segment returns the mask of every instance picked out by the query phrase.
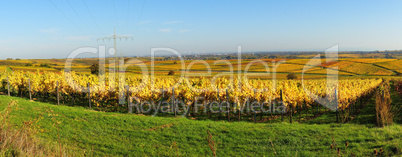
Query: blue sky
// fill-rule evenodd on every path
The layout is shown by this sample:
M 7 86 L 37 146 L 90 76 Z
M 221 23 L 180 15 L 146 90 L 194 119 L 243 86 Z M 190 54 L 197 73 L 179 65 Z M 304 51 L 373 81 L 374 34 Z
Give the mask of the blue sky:
M 243 51 L 322 51 L 338 43 L 340 50 L 387 50 L 402 49 L 402 8 L 402 1 L 338 1 L 309 1 L 229 0 L 139 0 L 107 0 L 103 1 L 87 0 L 15 0 L 0 2 L 0 17 L 1 21 L 0 38 L 0 59 L 9 58 L 66 58 L 68 54 L 78 48 L 87 46 L 94 47 L 100 45 L 113 46 L 113 41 L 97 42 L 97 38 L 113 35 L 113 28 L 116 27 L 117 34 L 126 35 L 132 35 L 135 39 L 118 41 L 118 51 L 127 55 L 149 55 L 151 47 L 167 47 L 175 49 L 182 53 L 227 52 L 235 52 L 238 45 L 242 45 Z

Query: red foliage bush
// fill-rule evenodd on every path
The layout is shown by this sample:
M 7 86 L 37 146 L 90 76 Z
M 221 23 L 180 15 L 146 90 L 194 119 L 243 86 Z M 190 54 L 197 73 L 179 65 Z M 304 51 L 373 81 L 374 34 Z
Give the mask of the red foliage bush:
M 401 95 L 402 97 L 402 81 L 398 81 L 397 83 L 396 81 L 395 87 L 396 85 L 396 89 L 400 96 Z

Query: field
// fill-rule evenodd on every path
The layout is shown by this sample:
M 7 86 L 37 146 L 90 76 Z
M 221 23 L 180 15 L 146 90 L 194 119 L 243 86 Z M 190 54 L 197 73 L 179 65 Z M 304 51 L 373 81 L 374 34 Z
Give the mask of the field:
M 327 95 L 328 101 L 337 101 L 338 107 L 343 108 L 349 107 L 373 91 L 383 81 L 380 79 L 347 79 L 336 81 L 328 81 L 323 79 L 307 80 L 300 81 L 298 80 L 270 80 L 248 79 L 244 77 L 228 78 L 222 77 L 215 80 L 207 78 L 190 78 L 183 81 L 179 78 L 169 77 L 158 77 L 154 79 L 146 77 L 129 76 L 125 78 L 105 75 L 100 77 L 93 76 L 79 75 L 74 73 L 53 73 L 49 72 L 41 73 L 25 73 L 21 71 L 16 71 L 12 73 L 0 73 L 0 79 L 4 80 L 8 80 L 7 84 L 1 84 L 0 88 L 3 93 L 9 92 L 13 95 L 27 96 L 29 92 L 34 99 L 39 98 L 45 100 L 53 100 L 61 96 L 62 101 L 74 98 L 80 101 L 89 98 L 94 107 L 107 108 L 115 108 L 114 104 L 106 102 L 122 99 L 127 100 L 127 96 L 137 102 L 144 101 L 152 102 L 161 100 L 171 102 L 175 101 L 175 99 L 184 101 L 185 106 L 195 105 L 197 97 L 205 97 L 204 101 L 209 102 L 225 100 L 235 104 L 244 104 L 248 98 L 261 103 L 279 99 L 287 106 L 294 108 L 310 108 L 314 105 L 314 99 L 310 93 L 319 96 Z M 86 95 L 87 88 L 80 87 L 90 87 L 90 93 Z M 233 105 L 230 109 L 235 110 L 237 105 Z M 107 83 L 102 84 L 100 80 L 106 80 Z M 233 83 L 231 82 L 241 82 L 241 84 Z M 330 86 L 327 84 L 335 84 Z
M 394 60 L 396 61 L 384 62 L 376 63 L 376 65 L 389 69 L 396 70 L 401 70 L 402 68 L 402 60 Z
M 231 72 L 238 73 L 239 69 L 243 73 L 247 72 L 260 74 L 263 79 L 265 74 L 277 75 L 279 79 L 284 79 L 286 75 L 282 75 L 280 74 L 294 73 L 299 76 L 302 76 L 304 68 L 310 68 L 304 73 L 306 78 L 324 78 L 327 70 L 331 71 L 338 70 L 338 74 L 342 77 L 358 76 L 363 77 L 368 76 L 391 77 L 401 74 L 402 66 L 402 59 L 370 59 L 362 58 L 358 59 L 352 58 L 342 58 L 338 60 L 330 63 L 325 63 L 325 59 L 315 59 L 315 62 L 322 62 L 316 66 L 308 65 L 306 63 L 312 60 L 308 59 L 263 59 L 257 60 L 247 59 L 241 60 L 240 65 L 237 59 L 227 60 L 204 60 L 200 61 L 184 60 L 184 67 L 182 67 L 181 62 L 168 60 L 164 61 L 154 61 L 154 74 L 160 76 L 166 76 L 170 70 L 176 71 L 175 75 L 178 76 L 183 72 L 188 72 L 188 76 L 192 77 L 199 76 L 211 77 L 219 73 L 226 72 Z M 47 71 L 56 72 L 64 70 L 65 59 L 32 59 L 30 60 L 0 60 L 0 70 L 4 70 L 7 66 L 14 70 L 33 71 Z M 151 73 L 151 65 L 152 63 L 149 58 L 125 58 L 125 60 L 136 59 L 140 61 L 131 62 L 131 66 L 127 67 L 126 72 L 127 75 L 134 75 L 143 74 L 140 65 L 143 64 L 146 68 L 148 73 Z M 98 59 L 75 59 L 72 63 L 71 70 L 81 74 L 90 74 L 90 66 L 98 61 Z M 106 73 L 111 68 L 116 66 L 108 61 L 111 59 L 106 59 L 105 61 Z M 41 66 L 41 64 L 48 64 L 48 67 Z M 212 74 L 205 74 L 209 69 Z M 26 66 L 27 63 L 31 63 L 33 66 Z M 273 78 L 271 77 L 264 77 L 267 78 Z
M 41 143 L 57 145 L 59 140 L 63 145 L 61 152 L 71 155 L 104 156 L 135 156 L 139 154 L 154 156 L 214 156 L 208 144 L 206 129 L 211 133 L 213 141 L 217 144 L 216 149 L 217 156 L 275 156 L 275 153 L 279 156 L 337 156 L 337 151 L 331 147 L 333 137 L 343 156 L 369 156 L 373 154 L 374 149 L 384 148 L 383 156 L 401 155 L 402 126 L 398 124 L 383 128 L 374 127 L 369 123 L 360 120 L 344 124 L 331 123 L 327 124 L 320 124 L 318 120 L 314 122 L 292 123 L 265 123 L 233 122 L 206 120 L 193 120 L 179 117 L 175 118 L 155 117 L 114 113 L 95 112 L 82 108 L 62 106 L 56 106 L 51 104 L 36 102 L 29 102 L 29 100 L 18 98 L 12 98 L 18 101 L 18 110 L 13 111 L 10 118 L 11 123 L 19 128 L 23 122 L 31 120 L 37 117 L 44 117 L 36 123 L 36 128 L 40 132 L 36 135 L 41 138 Z M 0 96 L 0 110 L 4 110 L 11 98 L 6 96 Z M 361 118 L 366 119 L 373 116 L 372 111 L 368 111 L 367 116 Z M 58 121 L 60 125 L 53 125 Z M 349 146 L 345 148 L 348 141 Z M 58 148 L 55 153 L 58 154 Z
M 0 156 L 36 156 L 25 151 L 32 145 L 31 151 L 40 148 L 44 151 L 45 156 L 128 156 L 142 155 L 147 156 L 384 156 L 402 156 L 402 115 L 400 111 L 401 97 L 397 81 L 402 81 L 400 59 L 341 58 L 327 64 L 324 59 L 263 59 L 259 60 L 245 59 L 240 62 L 236 59 L 224 60 L 184 60 L 183 68 L 180 61 L 171 60 L 155 61 L 153 66 L 149 58 L 137 58 L 130 66 L 122 66 L 127 70 L 118 70 L 119 66 L 106 60 L 106 75 L 92 75 L 90 67 L 99 59 L 78 59 L 73 61 L 70 73 L 64 70 L 65 59 L 29 60 L 0 60 L 0 119 L 3 123 L 0 127 Z M 385 113 L 392 113 L 391 123 L 381 126 L 379 122 L 379 100 L 383 100 L 393 107 Z M 212 102 L 218 102 L 222 107 L 211 106 Z M 357 54 L 343 55 L 342 57 L 361 56 Z M 280 102 L 276 108 L 271 108 L 272 103 Z M 117 75 L 112 75 L 113 68 L 117 68 Z M 21 145 L 15 139 L 25 139 Z M 334 79 L 335 73 L 339 73 L 339 80 Z M 144 71 L 156 75 L 142 75 Z M 288 79 L 293 73 L 298 78 Z M 254 106 L 243 106 L 251 101 Z M 175 112 L 161 112 L 165 109 Z M 182 71 L 185 79 L 181 80 Z M 134 58 L 124 58 L 128 61 Z M 172 70 L 174 74 L 168 75 Z M 162 102 L 158 107 L 157 102 Z
M 375 157 L 402 156 L 402 32 L 401 26 L 402 1 L 280 1 L 261 0 L 251 1 L 188 1 L 110 0 L 106 1 L 84 0 L 9 1 L 3 0 L 1 4 L 2 25 L 0 42 L 0 157 L 135 157 L 139 156 L 182 157 L 222 157 Z
M 386 69 L 381 68 L 374 65 L 362 63 L 354 63 L 350 65 L 339 69 L 341 70 L 357 74 L 362 75 L 386 75 L 388 76 L 394 74 L 393 72 Z

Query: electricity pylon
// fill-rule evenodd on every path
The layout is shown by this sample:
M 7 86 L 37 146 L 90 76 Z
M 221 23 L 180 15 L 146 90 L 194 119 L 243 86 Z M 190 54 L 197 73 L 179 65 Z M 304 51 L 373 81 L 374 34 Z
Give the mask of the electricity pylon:
M 129 36 L 120 35 L 116 35 L 115 28 L 114 29 L 114 34 L 111 36 L 106 37 L 102 38 L 98 38 L 97 41 L 101 40 L 104 41 L 106 39 L 111 40 L 109 39 L 113 39 L 114 41 L 114 47 L 115 51 L 114 55 L 115 59 L 117 54 L 116 39 L 124 39 L 128 40 L 129 39 L 133 39 L 133 37 Z

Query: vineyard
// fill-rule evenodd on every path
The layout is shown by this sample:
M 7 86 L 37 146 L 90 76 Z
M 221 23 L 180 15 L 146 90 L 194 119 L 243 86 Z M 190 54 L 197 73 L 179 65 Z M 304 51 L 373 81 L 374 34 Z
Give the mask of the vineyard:
M 195 60 L 183 60 L 184 69 L 182 66 L 181 61 L 175 60 L 162 60 L 161 58 L 157 58 L 155 62 L 150 61 L 150 58 L 132 58 L 128 57 L 123 60 L 137 59 L 132 65 L 126 69 L 126 75 L 137 75 L 142 73 L 142 69 L 137 65 L 144 64 L 148 69 L 154 68 L 154 73 L 159 76 L 166 76 L 170 70 L 176 71 L 188 71 L 188 73 L 199 75 L 199 73 L 205 73 L 210 68 L 212 76 L 220 72 L 235 72 L 239 70 L 250 72 L 249 74 L 258 74 L 260 78 L 272 78 L 272 76 L 264 75 L 269 69 L 270 73 L 275 73 L 278 79 L 286 78 L 286 73 L 292 72 L 300 76 L 309 61 L 312 60 L 323 63 L 317 66 L 310 66 L 311 69 L 304 71 L 305 75 L 304 78 L 325 78 L 328 69 L 332 72 L 338 71 L 339 77 L 347 77 L 363 75 L 366 76 L 376 76 L 376 78 L 382 78 L 395 77 L 401 73 L 401 59 L 386 59 L 350 58 L 340 59 L 337 61 L 325 63 L 325 59 L 250 59 L 245 59 L 240 62 L 236 59 L 224 60 L 203 60 L 202 62 Z M 24 59 L 20 60 L 0 60 L 0 71 L 4 71 L 4 69 L 9 68 L 15 70 L 34 72 L 38 70 L 41 72 L 58 72 L 63 71 L 66 60 L 64 59 Z M 78 74 L 90 74 L 90 70 L 89 68 L 91 65 L 100 61 L 99 59 L 87 59 L 76 59 L 72 62 L 71 71 L 75 71 Z M 106 71 L 114 66 L 107 58 L 105 65 Z M 228 63 L 232 65 L 233 70 L 229 68 Z M 208 63 L 207 67 L 204 63 Z M 174 76 L 178 76 L 178 72 Z
M 48 72 L 40 73 L 16 71 L 12 73 L 4 72 L 0 74 L 2 82 L 0 88 L 4 94 L 9 93 L 12 95 L 30 98 L 34 100 L 38 100 L 50 102 L 57 102 L 57 104 L 77 105 L 93 107 L 97 110 L 120 112 L 132 112 L 132 104 L 140 102 L 148 104 L 147 110 L 157 111 L 159 108 L 150 108 L 150 105 L 162 101 L 166 102 L 174 115 L 178 114 L 180 105 L 194 116 L 196 100 L 200 97 L 203 105 L 198 108 L 201 110 L 214 108 L 219 111 L 219 118 L 225 112 L 231 114 L 226 114 L 229 121 L 231 116 L 238 116 L 239 121 L 241 115 L 254 115 L 254 121 L 256 121 L 255 115 L 260 112 L 262 121 L 263 111 L 268 110 L 271 116 L 274 111 L 287 111 L 286 115 L 292 114 L 313 108 L 317 109 L 321 106 L 317 103 L 319 99 L 325 98 L 324 105 L 335 111 L 342 111 L 356 110 L 356 104 L 371 94 L 382 81 L 381 79 L 342 79 L 338 83 L 333 80 L 317 79 L 319 80 L 277 80 L 279 81 L 240 78 L 235 78 L 232 80 L 228 78 L 219 78 L 215 79 L 205 78 L 192 78 L 181 80 L 175 77 L 148 77 L 130 76 L 126 78 L 105 75 L 100 77 L 93 75 L 80 75 L 73 72 L 69 73 L 56 73 Z M 282 108 L 274 110 L 271 104 L 275 102 L 280 102 L 284 105 Z M 258 107 L 252 107 L 249 105 L 243 105 L 248 102 L 257 102 Z M 144 109 L 138 107 L 134 107 L 136 113 L 143 113 Z M 214 102 L 218 102 L 221 106 L 210 106 Z M 212 112 L 203 113 L 211 117 Z M 239 115 L 234 115 L 237 111 Z
M 3 0 L 1 6 L 3 26 L 0 41 L 0 157 L 51 156 L 58 157 L 81 156 L 89 157 L 102 156 L 160 156 L 167 157 L 196 156 L 219 157 L 223 156 L 316 157 L 375 157 L 402 156 L 402 52 L 400 20 L 402 1 L 263 1 L 181 1 L 113 0 L 104 1 L 86 0 L 7 1 Z
M 316 67 L 306 71 L 307 76 L 300 80 L 268 79 L 258 74 L 215 77 L 204 77 L 193 73 L 188 77 L 181 78 L 177 76 L 160 76 L 161 71 L 155 71 L 156 75 L 133 75 L 121 73 L 114 75 L 108 73 L 98 76 L 78 71 L 66 72 L 50 70 L 41 71 L 33 67 L 22 70 L 17 65 L 0 71 L 0 94 L 9 96 L 0 96 L 0 108 L 6 108 L 4 104 L 18 100 L 18 105 L 8 123 L 18 126 L 28 124 L 22 119 L 44 116 L 36 126 L 36 134 L 45 140 L 66 144 L 69 148 L 49 149 L 49 152 L 68 154 L 85 154 L 89 156 L 98 156 L 113 155 L 132 156 L 139 153 L 173 156 L 190 154 L 226 156 L 231 156 L 255 154 L 262 155 L 294 156 L 296 151 L 298 156 L 331 156 L 335 154 L 339 156 L 370 156 L 374 150 L 381 150 L 380 155 L 400 155 L 400 120 L 401 114 L 395 111 L 399 105 L 402 92 L 402 81 L 396 77 L 389 79 L 381 77 L 357 77 L 333 79 L 324 74 L 334 66 L 342 67 L 338 74 L 352 75 L 358 71 L 347 72 L 347 67 L 353 65 L 368 66 L 363 62 L 383 63 L 370 60 L 352 60 L 320 65 L 329 69 Z M 282 67 L 297 71 L 300 69 L 299 63 L 289 63 Z M 311 72 L 323 74 L 327 79 L 307 75 Z M 259 65 L 250 70 L 263 71 Z M 213 150 L 210 144 L 214 142 L 218 145 Z M 277 73 L 282 79 L 287 74 Z M 350 142 L 350 146 L 341 146 L 341 144 Z M 240 147 L 249 147 L 253 149 L 236 149 Z M 354 68 L 361 71 L 365 69 L 369 73 L 370 69 Z M 251 145 L 249 139 L 257 139 Z M 195 64 L 194 69 L 203 69 Z M 272 153 L 273 148 L 278 152 Z M 259 134 L 264 135 L 262 140 Z M 208 144 L 204 141 L 206 136 Z

